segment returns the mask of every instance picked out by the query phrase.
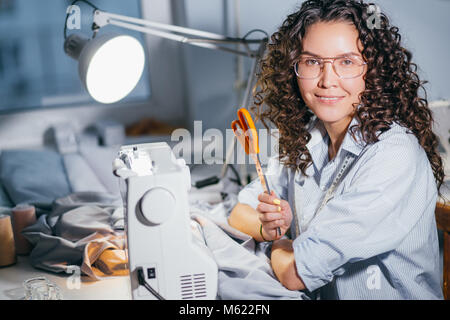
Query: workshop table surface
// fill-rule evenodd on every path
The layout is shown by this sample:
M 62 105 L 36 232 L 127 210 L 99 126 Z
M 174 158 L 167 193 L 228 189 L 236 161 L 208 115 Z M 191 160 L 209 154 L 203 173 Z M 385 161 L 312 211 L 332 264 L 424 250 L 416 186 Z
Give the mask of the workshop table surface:
M 0 268 L 0 300 L 22 300 L 25 296 L 25 291 L 23 286 L 23 282 L 28 279 L 36 277 L 44 276 L 51 282 L 55 283 L 60 289 L 64 300 L 127 300 L 131 299 L 130 281 L 129 276 L 115 277 L 108 278 L 98 281 L 91 281 L 88 277 L 84 276 L 79 277 L 75 272 L 71 274 L 60 274 L 47 272 L 33 267 L 29 262 L 29 257 L 25 256 L 17 256 L 17 261 L 15 265 Z

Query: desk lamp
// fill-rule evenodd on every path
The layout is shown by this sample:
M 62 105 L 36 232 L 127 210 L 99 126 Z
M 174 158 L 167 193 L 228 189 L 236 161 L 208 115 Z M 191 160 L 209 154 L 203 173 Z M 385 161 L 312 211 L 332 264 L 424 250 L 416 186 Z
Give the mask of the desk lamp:
M 93 99 L 101 103 L 114 103 L 126 97 L 136 86 L 144 70 L 145 58 L 144 50 L 138 40 L 128 35 L 112 34 L 104 34 L 100 36 L 96 36 L 99 29 L 107 25 L 112 25 L 127 29 L 141 32 L 167 39 L 215 50 L 220 50 L 253 58 L 260 58 L 267 42 L 267 38 L 253 40 L 247 38 L 251 33 L 256 31 L 265 32 L 261 30 L 252 30 L 242 38 L 234 38 L 208 32 L 150 21 L 111 13 L 100 10 L 89 2 L 84 0 L 76 0 L 72 4 L 82 1 L 94 8 L 92 29 L 94 33 L 90 40 L 76 33 L 67 36 L 66 26 L 64 32 L 64 49 L 67 55 L 79 61 L 79 75 L 83 84 Z M 245 46 L 245 52 L 225 45 L 241 44 Z M 248 85 L 253 85 L 255 67 L 253 66 Z M 259 48 L 255 51 L 249 48 L 249 44 L 258 44 Z M 248 100 L 249 93 L 252 87 L 247 87 L 245 100 Z

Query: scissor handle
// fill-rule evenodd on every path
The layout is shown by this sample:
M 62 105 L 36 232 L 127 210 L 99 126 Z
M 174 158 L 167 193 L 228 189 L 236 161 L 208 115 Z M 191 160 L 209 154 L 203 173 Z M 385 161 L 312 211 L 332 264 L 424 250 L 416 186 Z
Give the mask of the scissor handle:
M 236 133 L 238 129 L 241 129 L 243 132 L 244 130 L 241 125 L 239 121 L 240 120 L 233 120 L 231 124 L 231 127 L 234 133 Z
M 256 130 L 254 123 L 250 114 L 247 109 L 243 108 L 240 108 L 237 112 L 238 117 L 241 123 L 244 127 L 243 129 L 246 131 L 246 130 L 250 129 L 254 129 Z
M 239 120 L 235 120 L 231 122 L 231 127 L 237 139 L 240 143 L 247 154 L 249 154 L 249 150 L 248 145 L 244 132 L 244 130 Z
M 257 131 L 252 118 L 250 114 L 246 108 L 240 108 L 237 113 L 239 120 L 240 127 L 244 131 L 246 143 L 245 150 L 247 154 L 252 153 L 259 153 L 259 147 Z

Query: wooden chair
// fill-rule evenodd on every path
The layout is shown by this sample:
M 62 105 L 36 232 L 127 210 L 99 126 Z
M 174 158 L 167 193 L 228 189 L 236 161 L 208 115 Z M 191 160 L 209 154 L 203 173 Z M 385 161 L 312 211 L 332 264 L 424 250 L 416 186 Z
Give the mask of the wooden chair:
M 443 231 L 443 292 L 445 300 L 450 300 L 450 203 L 445 204 L 440 202 L 437 202 L 435 213 L 436 215 L 437 228 Z

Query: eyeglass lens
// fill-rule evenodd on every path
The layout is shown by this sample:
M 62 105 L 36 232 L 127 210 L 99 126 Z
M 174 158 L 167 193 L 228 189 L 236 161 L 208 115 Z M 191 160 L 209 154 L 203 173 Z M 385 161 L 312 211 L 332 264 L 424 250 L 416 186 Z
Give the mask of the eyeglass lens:
M 360 76 L 363 72 L 364 68 L 364 62 L 357 57 L 341 57 L 333 60 L 333 66 L 334 70 L 339 77 L 344 78 L 352 78 Z M 319 77 L 322 71 L 325 62 L 319 58 L 311 57 L 301 57 L 295 65 L 295 70 L 298 77 L 303 78 L 307 78 L 311 79 Z

